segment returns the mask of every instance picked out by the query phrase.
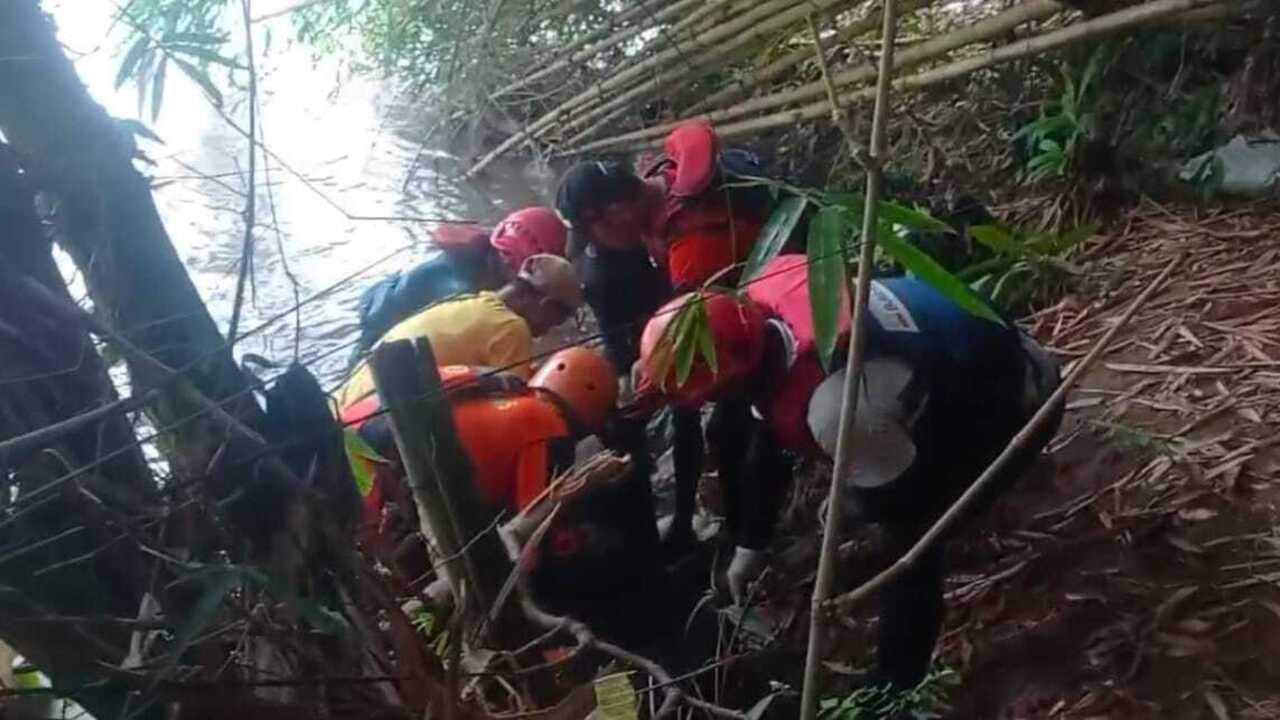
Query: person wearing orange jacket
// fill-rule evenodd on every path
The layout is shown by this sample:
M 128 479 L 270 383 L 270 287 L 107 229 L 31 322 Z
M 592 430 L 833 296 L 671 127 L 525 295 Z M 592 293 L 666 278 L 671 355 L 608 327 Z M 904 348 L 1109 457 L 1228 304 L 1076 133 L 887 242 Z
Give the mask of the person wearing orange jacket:
M 892 555 L 901 555 L 979 476 L 1060 384 L 1057 364 L 1048 353 L 1011 322 L 1000 323 L 970 314 L 927 284 L 911 277 L 873 279 L 865 324 L 866 358 L 857 407 L 854 465 L 843 483 L 842 508 L 855 519 L 881 524 Z M 692 407 L 734 396 L 748 401 L 762 420 L 748 434 L 715 440 L 728 523 L 737 547 L 727 575 L 735 601 L 762 568 L 778 510 L 792 476 L 791 455 L 832 458 L 839 432 L 845 370 L 828 373 L 818 356 L 805 255 L 782 255 L 768 264 L 741 295 L 719 289 L 675 299 L 646 325 L 638 369 L 640 394 Z M 944 548 L 938 543 L 905 573 L 887 585 L 881 595 L 878 664 L 872 683 L 909 690 L 926 673 L 943 618 Z M 699 355 L 683 382 L 678 382 L 669 362 L 668 329 L 682 305 L 703 302 L 714 343 L 715 368 Z M 1063 410 L 1058 406 L 1055 419 L 1035 436 L 983 495 L 969 519 L 989 505 L 1027 470 L 1055 433 Z M 848 298 L 839 313 L 843 353 L 849 338 Z
M 441 368 L 442 381 L 451 399 L 453 419 L 461 443 L 472 465 L 473 479 L 482 499 L 495 511 L 511 517 L 541 497 L 553 478 L 573 464 L 577 441 L 606 431 L 617 401 L 618 389 L 612 367 L 604 357 L 590 349 L 575 346 L 552 355 L 526 384 L 516 376 L 483 368 L 455 366 Z M 637 589 L 631 586 L 651 563 L 657 541 L 651 506 L 644 503 L 648 490 L 633 483 L 599 509 L 601 515 L 568 528 L 557 526 L 550 532 L 539 571 L 532 578 L 534 591 L 550 610 L 603 619 L 604 626 L 618 633 L 626 618 L 609 616 L 609 598 Z M 360 458 L 375 479 L 363 502 L 367 532 L 377 532 L 388 498 L 395 498 L 397 507 L 411 507 L 398 464 L 388 416 L 379 412 L 380 401 L 371 395 L 342 409 L 340 416 L 344 424 L 355 427 L 369 445 L 391 461 L 385 464 Z

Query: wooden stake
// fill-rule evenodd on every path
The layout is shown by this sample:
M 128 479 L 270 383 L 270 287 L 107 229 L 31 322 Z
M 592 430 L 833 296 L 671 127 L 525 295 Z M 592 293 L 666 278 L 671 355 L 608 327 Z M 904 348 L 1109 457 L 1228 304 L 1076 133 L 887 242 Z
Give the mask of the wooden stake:
M 800 720 L 814 720 L 817 714 L 819 672 L 826 614 L 822 610 L 833 588 L 842 514 L 840 508 L 843 480 L 848 475 L 854 455 L 853 432 L 866 343 L 864 321 L 869 294 L 882 181 L 881 163 L 884 153 L 896 23 L 893 0 L 884 0 L 879 75 L 870 146 L 870 158 L 866 165 L 867 186 L 861 238 L 861 246 L 851 325 L 851 346 L 847 361 L 843 400 L 833 468 L 828 494 L 826 520 L 812 603 Z M 851 155 L 858 156 L 860 149 L 831 86 L 829 101 L 832 114 L 844 133 Z M 809 21 L 818 60 L 826 81 L 831 82 L 816 25 L 810 15 Z
M 1145 288 L 1116 322 L 1098 341 L 1084 358 L 1078 362 L 1061 384 L 981 475 L 917 542 L 912 548 L 892 565 L 859 587 L 832 600 L 828 606 L 844 611 L 899 576 L 915 563 L 968 508 L 974 500 L 1011 460 L 1029 441 L 1054 412 L 1074 384 L 1107 347 L 1119 331 L 1127 325 L 1134 315 L 1163 284 L 1182 260 L 1181 256 L 1171 261 L 1156 279 Z
M 495 528 L 495 512 L 482 501 L 474 485 L 471 464 L 456 434 L 449 400 L 442 387 L 437 366 L 428 341 L 420 337 L 414 342 L 403 340 L 380 344 L 371 357 L 370 366 L 383 408 L 389 408 L 395 441 L 415 504 L 422 533 L 427 540 L 443 577 L 449 582 L 460 610 L 472 621 L 472 634 L 484 627 L 483 620 L 510 571 L 510 564 Z

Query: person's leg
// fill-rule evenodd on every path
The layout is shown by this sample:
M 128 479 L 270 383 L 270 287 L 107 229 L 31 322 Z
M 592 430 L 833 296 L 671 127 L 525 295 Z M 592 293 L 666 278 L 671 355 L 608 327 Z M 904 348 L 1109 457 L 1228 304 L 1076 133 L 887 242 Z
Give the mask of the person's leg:
M 672 538 L 691 533 L 691 523 L 696 510 L 696 495 L 705 457 L 700 409 L 672 408 L 671 415 L 673 434 L 672 450 L 676 488 L 676 508 L 669 533 Z
M 880 612 L 876 668 L 869 684 L 876 686 L 890 685 L 899 690 L 908 690 L 919 684 L 927 674 L 945 614 L 943 587 L 945 571 L 945 547 L 940 543 L 935 545 L 902 575 L 882 589 L 879 596 Z M 916 525 L 886 524 L 886 546 L 892 559 L 898 558 L 912 546 L 925 528 Z

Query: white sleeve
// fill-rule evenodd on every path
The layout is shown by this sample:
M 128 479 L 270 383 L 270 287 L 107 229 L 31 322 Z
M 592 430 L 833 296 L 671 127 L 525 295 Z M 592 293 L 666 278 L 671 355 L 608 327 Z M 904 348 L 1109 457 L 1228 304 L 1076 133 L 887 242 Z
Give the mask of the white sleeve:
M 855 423 L 853 468 L 848 482 L 857 487 L 872 488 L 887 484 L 905 472 L 915 460 L 916 448 L 908 430 L 912 420 L 899 398 L 912 377 L 912 369 L 902 361 L 889 358 L 876 358 L 866 360 Z M 832 458 L 835 454 L 846 371 L 841 370 L 823 381 L 810 399 L 807 418 L 810 430 L 818 445 Z

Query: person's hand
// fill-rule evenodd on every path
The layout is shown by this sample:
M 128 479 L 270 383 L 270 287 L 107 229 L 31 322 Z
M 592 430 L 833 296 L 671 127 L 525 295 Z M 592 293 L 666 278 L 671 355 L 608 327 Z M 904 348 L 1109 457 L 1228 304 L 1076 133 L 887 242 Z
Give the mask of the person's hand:
M 750 584 L 758 578 L 768 564 L 764 551 L 756 550 L 738 546 L 727 570 L 726 577 L 731 595 L 736 606 L 742 606 L 745 602 Z

